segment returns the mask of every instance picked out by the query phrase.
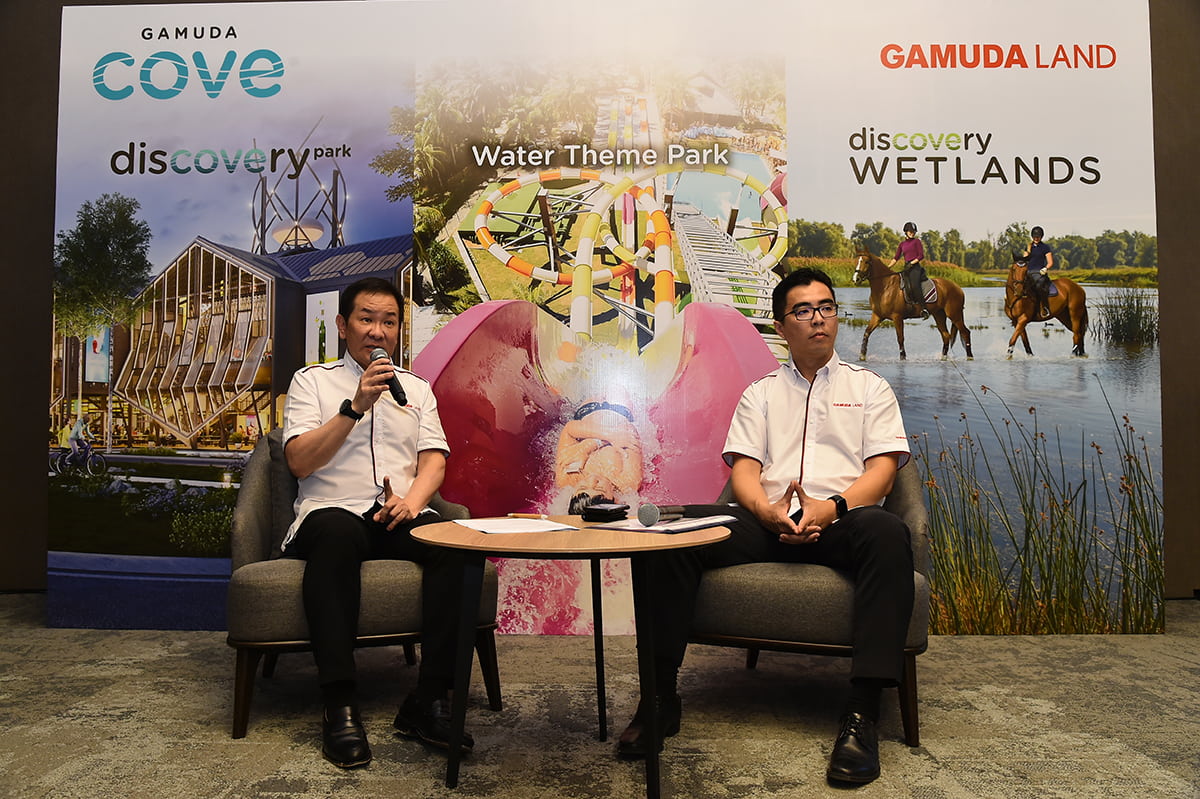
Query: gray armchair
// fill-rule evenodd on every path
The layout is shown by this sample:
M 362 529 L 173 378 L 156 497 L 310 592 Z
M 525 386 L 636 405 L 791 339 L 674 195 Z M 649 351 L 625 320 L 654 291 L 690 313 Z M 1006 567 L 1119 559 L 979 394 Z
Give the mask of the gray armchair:
M 760 649 L 834 656 L 852 656 L 851 625 L 853 610 L 853 582 L 849 576 L 828 567 L 809 564 L 758 563 L 708 570 L 702 578 L 690 639 L 694 643 L 747 648 L 747 668 L 755 668 Z M 904 520 L 911 531 L 915 588 L 914 603 L 906 642 L 904 677 L 899 687 L 900 707 L 906 744 L 919 746 L 919 728 L 916 673 L 916 656 L 927 649 L 930 591 L 927 577 L 929 568 L 929 531 L 928 518 L 917 467 L 910 462 L 898 471 L 893 487 L 883 506 Z M 731 488 L 728 484 L 718 502 L 733 502 Z M 804 613 L 780 614 L 780 607 L 806 608 Z
M 301 592 L 304 560 L 279 556 L 281 543 L 294 515 L 293 506 L 298 486 L 284 459 L 281 430 L 277 429 L 259 439 L 246 465 L 234 512 L 231 537 L 232 571 L 227 600 L 228 644 L 236 650 L 235 686 L 232 738 L 245 737 L 257 666 L 265 654 L 263 677 L 271 678 L 279 653 L 311 651 Z M 414 646 L 421 638 L 421 566 L 408 561 L 372 560 L 362 564 L 361 605 L 357 646 L 402 645 L 409 665 L 415 662 Z M 489 562 L 485 571 L 475 643 L 491 710 L 502 709 L 495 641 L 497 593 L 496 571 Z M 445 519 L 468 518 L 467 508 L 435 496 L 431 504 Z

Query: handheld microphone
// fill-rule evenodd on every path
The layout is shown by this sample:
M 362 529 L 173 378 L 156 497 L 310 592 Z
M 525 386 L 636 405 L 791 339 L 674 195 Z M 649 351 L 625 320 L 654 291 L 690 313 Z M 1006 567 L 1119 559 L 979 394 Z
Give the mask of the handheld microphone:
M 399 406 L 403 407 L 407 405 L 407 401 L 406 396 L 397 378 L 393 372 L 388 381 L 387 385 L 393 398 Z M 376 347 L 371 351 L 370 358 L 372 362 L 382 359 L 390 359 L 388 353 L 382 347 Z
M 644 503 L 639 506 L 637 513 L 638 520 L 645 526 L 649 527 L 661 522 L 673 521 L 683 517 L 685 507 L 678 505 L 667 505 L 659 506 L 652 503 Z

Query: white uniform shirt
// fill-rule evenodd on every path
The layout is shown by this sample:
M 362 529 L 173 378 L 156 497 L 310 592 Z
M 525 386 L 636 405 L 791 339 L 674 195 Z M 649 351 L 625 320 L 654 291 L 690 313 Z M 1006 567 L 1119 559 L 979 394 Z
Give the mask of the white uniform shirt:
M 781 500 L 792 479 L 798 479 L 806 494 L 820 500 L 844 491 L 863 474 L 867 458 L 887 453 L 900 453 L 899 466 L 908 462 L 910 450 L 898 403 L 890 385 L 877 373 L 839 361 L 835 352 L 830 361 L 819 369 L 811 386 L 791 361 L 747 387 L 735 411 L 722 455 L 728 465 L 732 465 L 734 453 L 750 457 L 762 463 L 762 484 L 769 502 Z M 800 509 L 799 499 L 792 498 L 791 513 Z
M 294 507 L 297 515 L 283 542 L 286 548 L 307 514 L 319 508 L 338 507 L 360 514 L 370 509 L 376 501 L 382 502 L 383 478 L 389 476 L 393 493 L 406 495 L 416 476 L 417 454 L 424 450 L 449 451 L 437 410 L 436 400 L 428 381 L 396 366 L 395 371 L 409 403 L 401 409 L 386 390 L 352 430 L 330 461 L 299 482 L 299 491 Z M 338 413 L 343 400 L 354 398 L 363 368 L 347 354 L 340 362 L 305 367 L 294 374 L 286 399 L 284 413 L 284 442 L 317 428 Z

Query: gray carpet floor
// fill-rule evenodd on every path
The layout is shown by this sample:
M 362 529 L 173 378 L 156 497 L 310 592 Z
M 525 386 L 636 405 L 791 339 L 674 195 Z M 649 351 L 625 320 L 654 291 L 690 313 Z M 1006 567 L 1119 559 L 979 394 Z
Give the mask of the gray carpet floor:
M 504 710 L 489 712 L 476 672 L 467 719 L 478 745 L 463 765 L 458 789 L 443 787 L 445 757 L 390 733 L 391 716 L 416 679 L 397 649 L 364 650 L 359 655 L 362 709 L 376 759 L 366 768 L 343 772 L 321 760 L 314 671 L 308 654 L 283 655 L 273 680 L 258 679 L 247 738 L 229 738 L 234 655 L 220 633 L 54 629 L 44 627 L 44 597 L 36 594 L 0 594 L 0 796 L 27 799 L 163 797 L 486 797 L 595 799 L 645 796 L 644 767 L 615 759 L 613 740 L 632 712 L 636 694 L 635 651 L 631 637 L 606 638 L 610 738 L 598 741 L 591 639 L 584 637 L 502 636 L 499 641 Z M 922 799 L 1082 797 L 1200 797 L 1200 601 L 1169 601 L 1166 635 L 1149 636 L 935 637 L 918 661 L 922 746 L 904 746 L 894 692 L 887 692 L 881 727 L 882 778 L 852 791 L 827 786 L 824 771 L 846 689 L 847 661 L 763 652 L 757 670 L 746 670 L 739 650 L 693 646 L 681 676 L 684 715 L 681 733 L 668 741 L 663 757 L 663 797 L 918 797 Z

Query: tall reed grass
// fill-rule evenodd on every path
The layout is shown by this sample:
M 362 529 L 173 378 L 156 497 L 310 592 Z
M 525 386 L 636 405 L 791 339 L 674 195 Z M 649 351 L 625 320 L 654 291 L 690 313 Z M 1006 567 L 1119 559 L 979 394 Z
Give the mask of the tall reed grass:
M 1040 428 L 1036 408 L 1030 406 L 1022 422 L 1004 400 L 984 385 L 980 391 L 998 404 L 1004 413 L 997 424 L 980 394 L 970 389 L 1001 452 L 990 452 L 962 414 L 965 431 L 950 441 L 936 416 L 936 433 L 917 436 L 915 453 L 925 481 L 932 535 L 931 632 L 942 634 L 1147 633 L 1163 631 L 1162 501 L 1149 447 L 1127 417 L 1114 418 L 1114 454 L 1108 454 L 1096 441 L 1065 442 L 1057 431 L 1050 437 Z
M 1158 343 L 1158 307 L 1144 291 L 1132 286 L 1126 285 L 1115 289 L 1107 294 L 1102 302 L 1096 304 L 1096 317 L 1092 325 L 1093 335 L 1112 343 L 1130 346 L 1149 346 Z

